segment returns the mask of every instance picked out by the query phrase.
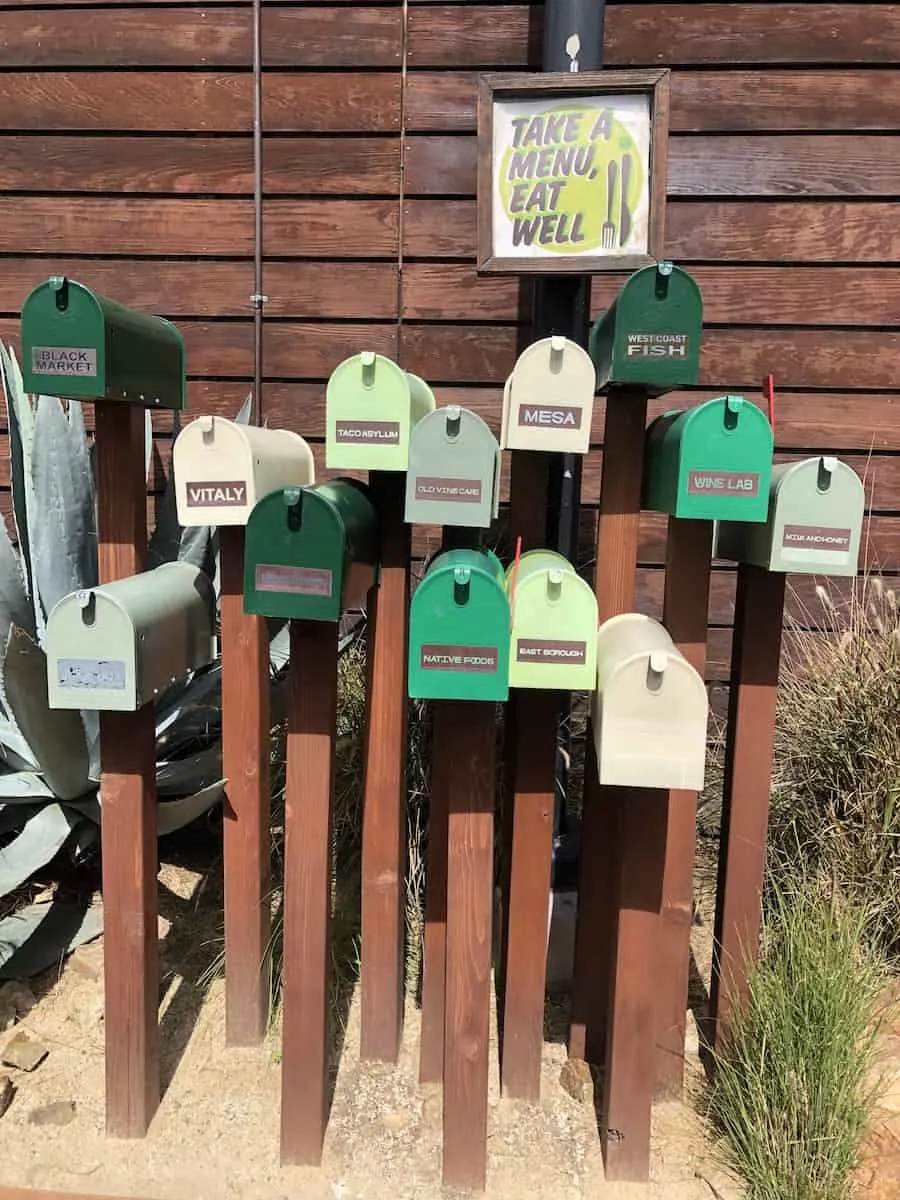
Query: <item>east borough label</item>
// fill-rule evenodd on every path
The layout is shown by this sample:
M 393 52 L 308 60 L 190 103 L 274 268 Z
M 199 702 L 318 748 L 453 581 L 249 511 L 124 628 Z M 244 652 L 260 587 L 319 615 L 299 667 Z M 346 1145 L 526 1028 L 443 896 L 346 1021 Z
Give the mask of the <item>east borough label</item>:
M 785 548 L 812 549 L 845 552 L 850 549 L 851 533 L 850 528 L 838 528 L 790 525 L 785 525 L 781 544 Z
M 294 594 L 329 598 L 332 593 L 332 570 L 268 564 L 258 564 L 255 569 L 255 586 L 257 591 L 272 592 L 282 592 Z
M 387 421 L 358 421 L 345 420 L 336 422 L 335 435 L 337 443 L 350 444 L 354 443 L 367 444 L 399 444 L 400 438 L 400 427 L 399 422 Z
M 570 641 L 535 639 L 519 639 L 517 643 L 517 662 L 564 663 L 571 665 L 584 665 L 586 661 L 586 643 L 582 641 Z
M 440 501 L 466 503 L 479 503 L 482 498 L 482 480 L 428 477 L 417 477 L 415 481 L 415 499 L 425 501 Z
M 688 494 L 695 495 L 711 494 L 724 495 L 757 496 L 759 488 L 759 474 L 738 472 L 713 472 L 691 471 L 688 477 Z
M 434 670 L 457 671 L 473 673 L 491 673 L 497 671 L 499 650 L 495 647 L 465 646 L 434 644 L 423 644 L 420 653 L 420 670 Z
M 32 350 L 32 373 L 39 375 L 74 376 L 97 376 L 97 353 L 95 349 L 81 348 L 41 347 L 34 346 Z
M 247 484 L 242 481 L 205 481 L 186 483 L 187 507 L 228 507 L 245 505 L 247 496 Z
M 523 427 L 549 427 L 575 430 L 581 428 L 583 411 L 580 407 L 521 405 L 518 411 L 518 426 Z
M 683 358 L 687 356 L 689 348 L 689 339 L 687 334 L 669 333 L 631 333 L 627 335 L 626 350 L 626 357 L 654 357 Z

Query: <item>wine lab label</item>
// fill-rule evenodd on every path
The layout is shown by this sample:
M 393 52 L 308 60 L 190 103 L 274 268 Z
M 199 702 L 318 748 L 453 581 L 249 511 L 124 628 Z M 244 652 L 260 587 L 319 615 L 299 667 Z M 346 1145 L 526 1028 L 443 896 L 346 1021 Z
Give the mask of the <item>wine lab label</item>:
M 688 494 L 695 495 L 711 494 L 716 495 L 730 495 L 756 497 L 759 492 L 759 474 L 739 472 L 713 472 L 691 471 L 688 477 Z

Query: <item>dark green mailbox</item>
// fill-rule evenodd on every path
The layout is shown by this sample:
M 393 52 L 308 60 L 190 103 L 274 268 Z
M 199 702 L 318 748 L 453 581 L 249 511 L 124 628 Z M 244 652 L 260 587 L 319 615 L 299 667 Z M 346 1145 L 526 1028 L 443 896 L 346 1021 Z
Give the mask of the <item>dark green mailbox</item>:
M 57 276 L 36 287 L 25 300 L 22 312 L 23 379 L 26 391 L 77 399 L 101 399 L 127 401 L 140 406 L 183 410 L 185 406 L 185 354 L 182 336 L 174 325 L 163 318 L 137 312 L 98 295 L 76 281 Z
M 773 442 L 772 429 L 764 413 L 754 403 L 746 403 L 742 397 L 730 395 L 714 399 L 687 411 L 663 413 L 648 429 L 645 456 L 643 508 L 682 518 L 763 522 L 767 519 L 769 486 L 772 468 Z
M 590 353 L 596 369 L 598 389 L 614 385 L 642 387 L 651 395 L 661 395 L 676 388 L 697 383 L 702 332 L 702 298 L 698 285 L 688 273 L 668 261 L 639 270 L 627 280 L 613 304 L 594 324 L 590 337 Z
M 261 498 L 251 511 L 246 531 L 244 580 L 244 611 L 269 617 L 336 622 L 345 610 L 361 603 L 376 579 L 378 538 L 377 515 L 363 485 L 342 477 L 314 487 L 289 487 L 276 490 Z
M 435 557 L 414 594 L 411 602 L 408 672 L 408 695 L 417 698 L 503 701 L 508 698 L 510 611 L 501 563 L 489 550 L 452 550 Z

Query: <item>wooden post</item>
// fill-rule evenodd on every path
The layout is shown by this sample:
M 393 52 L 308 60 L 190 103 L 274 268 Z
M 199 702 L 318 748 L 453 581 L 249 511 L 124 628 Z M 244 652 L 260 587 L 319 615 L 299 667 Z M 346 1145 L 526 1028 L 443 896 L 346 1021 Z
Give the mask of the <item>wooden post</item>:
M 446 957 L 447 875 L 449 803 L 459 752 L 454 740 L 453 701 L 435 701 L 434 705 L 427 857 L 423 949 L 419 1081 L 424 1084 L 443 1080 Z
M 718 877 L 710 1011 L 714 1022 L 716 1051 L 722 1050 L 727 1040 L 733 1014 L 746 998 L 748 966 L 756 959 L 761 919 L 761 898 L 763 885 L 786 575 L 742 563 L 738 569 Z
M 158 1001 L 159 997 L 157 872 L 158 860 L 155 770 L 155 707 L 149 703 L 135 713 L 100 713 L 101 783 L 101 833 L 104 918 L 106 1084 L 106 1127 L 110 1137 L 144 1137 L 159 1103 Z M 104 584 L 138 573 L 145 568 L 147 541 L 146 514 L 145 427 L 144 410 L 128 404 L 98 401 L 95 406 L 97 478 L 99 580 Z
M 696 792 L 672 789 L 668 794 L 668 830 L 657 955 L 657 1092 L 664 1095 L 680 1093 L 683 1087 L 685 1033 L 688 996 L 693 895 L 693 871 L 696 840 Z M 667 553 L 663 621 L 675 644 L 701 677 L 705 676 L 708 614 L 713 528 L 712 522 L 670 518 L 668 524 Z
M 226 970 L 226 1043 L 240 1046 L 258 1044 L 266 1034 L 270 996 L 270 738 L 269 638 L 265 618 L 243 612 L 243 586 L 245 527 L 219 527 L 221 587 L 222 702 L 223 720 L 223 773 L 227 781 L 224 829 L 224 894 Z
M 368 641 L 370 660 L 369 708 L 366 733 L 362 861 L 361 1058 L 397 1062 L 403 1021 L 405 920 L 407 673 L 409 590 L 410 529 L 404 520 L 405 474 L 392 472 L 372 473 L 372 493 L 379 517 L 381 538 L 380 585 L 370 591 Z
M 491 951 L 493 899 L 493 842 L 495 705 L 474 701 L 448 702 L 447 722 L 452 725 L 455 752 L 453 781 L 449 791 L 443 1141 L 443 1183 L 448 1186 L 484 1190 L 486 1180 Z
M 337 626 L 328 622 L 290 621 L 290 670 L 285 801 L 283 1046 L 281 1096 L 281 1164 L 320 1165 L 326 1127 L 329 1077 L 329 993 L 331 881 L 331 822 L 334 769 L 334 744 L 337 715 Z

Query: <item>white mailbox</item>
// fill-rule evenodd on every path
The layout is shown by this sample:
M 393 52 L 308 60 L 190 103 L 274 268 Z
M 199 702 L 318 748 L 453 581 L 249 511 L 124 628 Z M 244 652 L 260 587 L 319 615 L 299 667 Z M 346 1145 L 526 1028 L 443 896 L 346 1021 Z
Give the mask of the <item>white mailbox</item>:
M 256 501 L 274 490 L 289 486 L 304 486 L 315 482 L 315 468 L 311 448 L 301 436 L 293 432 L 245 425 L 217 416 L 201 416 L 185 427 L 176 438 L 173 450 L 173 464 L 178 521 L 184 526 L 208 525 L 245 526 Z
M 588 453 L 596 382 L 596 371 L 588 351 L 564 337 L 555 335 L 534 343 L 521 354 L 505 386 L 501 434 L 501 448 L 584 454 Z
M 172 684 L 189 673 L 212 662 L 215 655 L 215 594 L 205 573 L 188 563 L 171 563 L 112 583 L 72 593 L 56 603 L 48 619 L 46 637 L 50 708 L 107 711 L 135 711 L 150 702 Z
M 677 649 L 665 628 L 652 618 L 632 613 L 614 617 L 601 624 L 597 638 L 598 683 L 593 705 L 593 726 L 601 784 L 606 785 L 701 791 L 704 781 L 708 712 L 708 698 L 703 679 Z

